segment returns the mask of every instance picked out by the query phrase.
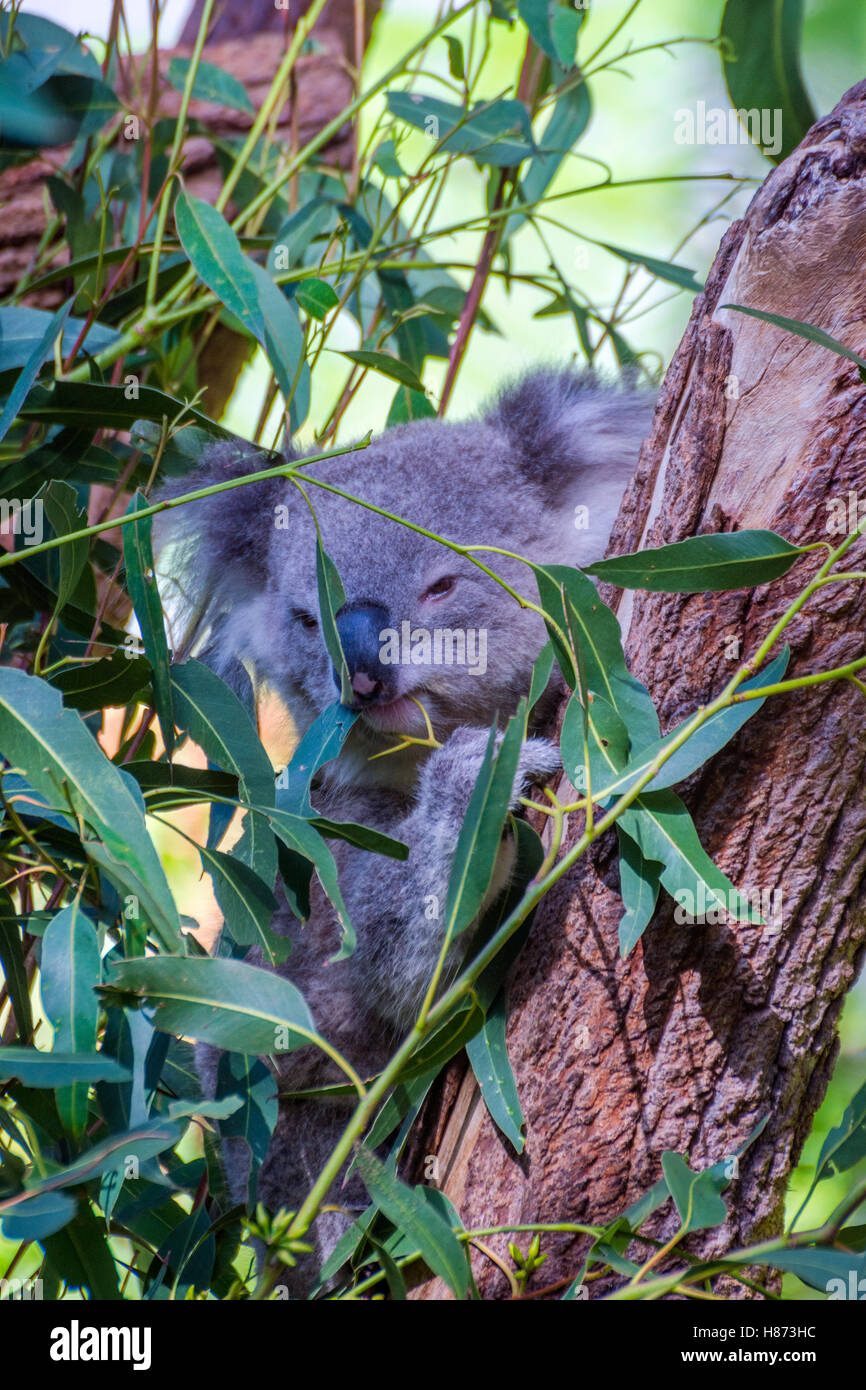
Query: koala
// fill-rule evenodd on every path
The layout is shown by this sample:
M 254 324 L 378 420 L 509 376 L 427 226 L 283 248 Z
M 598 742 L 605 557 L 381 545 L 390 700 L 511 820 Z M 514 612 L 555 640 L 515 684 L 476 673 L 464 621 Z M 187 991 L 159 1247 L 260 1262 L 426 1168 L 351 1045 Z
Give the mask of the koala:
M 339 941 L 335 913 L 314 879 L 310 918 L 302 925 L 284 903 L 273 929 L 291 938 L 291 953 L 279 970 L 303 991 L 320 1032 L 366 1077 L 380 1069 L 418 1014 L 440 951 L 451 857 L 493 724 L 502 725 L 529 689 L 533 664 L 547 637 L 543 623 L 470 560 L 428 537 L 308 482 L 304 487 L 346 592 L 336 619 L 357 719 L 339 756 L 323 768 L 312 797 L 319 814 L 373 826 L 408 845 L 409 859 L 401 863 L 340 842 L 334 847 L 343 895 L 358 938 L 354 956 L 328 965 Z M 452 541 L 493 545 L 540 562 L 582 565 L 602 556 L 652 412 L 653 395 L 630 384 L 615 387 L 570 369 L 540 369 L 507 388 L 480 417 L 460 424 L 424 419 L 389 429 L 364 450 L 310 465 L 297 478 L 315 478 Z M 280 696 L 300 736 L 341 693 L 322 635 L 316 579 L 316 532 L 305 497 L 290 481 L 279 478 L 213 496 L 168 513 L 169 566 L 187 605 L 191 633 L 206 644 L 200 656 L 231 684 L 241 665 Z M 270 1210 L 298 1208 L 346 1124 L 352 1100 L 281 1100 L 276 1129 L 258 1180 L 258 1197 Z M 314 1225 L 315 1253 L 286 1274 L 290 1294 L 301 1297 L 354 1211 L 366 1205 L 363 1190 L 350 1180 L 330 1195 L 344 1212 L 322 1214 Z M 195 472 L 173 486 L 176 493 L 253 472 L 269 465 L 253 448 L 220 442 L 209 449 Z M 274 1059 L 280 1091 L 296 1091 L 344 1079 L 321 1052 L 309 1046 Z M 533 734 L 523 747 L 511 803 L 560 767 L 556 746 Z M 532 571 L 517 559 L 482 551 L 478 556 L 520 594 L 537 599 Z M 223 1147 L 232 1200 L 246 1200 L 249 1153 L 243 1140 L 227 1139 Z M 408 736 L 425 737 L 424 717 L 415 701 L 424 705 L 441 748 L 411 746 L 376 758 Z M 205 1089 L 215 1091 L 220 1053 L 201 1045 L 196 1056 Z M 506 886 L 511 866 L 505 841 L 488 901 Z M 443 982 L 453 977 L 466 950 L 465 934 L 453 946 Z M 557 697 L 556 677 L 536 709 L 541 723 Z M 430 902 L 441 904 L 441 922 L 424 910 Z

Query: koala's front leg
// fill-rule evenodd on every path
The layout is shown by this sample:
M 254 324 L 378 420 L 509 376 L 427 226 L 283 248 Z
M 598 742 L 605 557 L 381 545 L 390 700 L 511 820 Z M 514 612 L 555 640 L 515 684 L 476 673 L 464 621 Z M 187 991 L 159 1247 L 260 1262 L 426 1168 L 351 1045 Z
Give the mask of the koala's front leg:
M 403 1031 L 414 1022 L 432 978 L 443 940 L 447 891 L 454 850 L 472 792 L 481 767 L 489 736 L 487 730 L 467 727 L 456 730 L 427 760 L 420 774 L 415 807 L 406 817 L 386 828 L 410 847 L 409 859 L 403 863 L 360 852 L 353 855 L 341 884 L 358 936 L 357 967 L 362 974 L 365 998 L 379 1014 Z M 509 808 L 517 809 L 520 797 L 531 783 L 543 781 L 560 768 L 560 754 L 553 743 L 533 737 L 523 743 Z M 493 897 L 506 886 L 512 868 L 513 844 L 505 840 L 488 897 Z M 445 974 L 453 974 L 465 949 L 466 937 L 459 937 L 449 953 Z

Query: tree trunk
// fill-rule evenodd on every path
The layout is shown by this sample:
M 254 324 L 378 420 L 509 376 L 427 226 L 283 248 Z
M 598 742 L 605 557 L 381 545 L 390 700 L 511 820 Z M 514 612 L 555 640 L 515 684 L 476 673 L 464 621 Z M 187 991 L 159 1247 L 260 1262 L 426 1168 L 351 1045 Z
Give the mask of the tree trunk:
M 834 1066 L 841 1003 L 858 974 L 866 932 L 866 813 L 864 697 L 851 683 L 834 682 L 770 700 L 721 754 L 681 788 L 707 850 L 739 889 L 781 894 L 771 925 L 676 926 L 670 899 L 663 900 L 641 944 L 624 963 L 616 945 L 620 906 L 614 835 L 605 836 L 543 902 L 510 985 L 508 1043 L 527 1122 L 526 1152 L 519 1158 L 493 1126 L 466 1063 L 456 1062 L 427 1112 L 418 1152 L 438 1158 L 439 1181 L 469 1227 L 527 1222 L 608 1222 L 659 1178 L 662 1151 L 685 1153 L 694 1169 L 731 1155 L 766 1114 L 770 1120 L 728 1190 L 729 1217 L 724 1227 L 690 1239 L 685 1248 L 708 1255 L 781 1230 L 785 1189 Z M 817 324 L 862 354 L 866 342 L 866 81 L 855 86 L 762 186 L 743 219 L 728 230 L 666 378 L 636 477 L 622 505 L 609 554 L 673 542 L 703 531 L 770 527 L 795 542 L 842 539 L 828 533 L 829 502 L 846 505 L 853 490 L 866 514 L 866 391 L 854 364 L 772 326 L 720 307 L 735 302 Z M 734 670 L 731 662 L 753 651 L 817 565 L 812 554 L 774 585 L 716 595 L 603 594 L 618 610 L 631 669 L 650 687 L 666 730 L 720 691 Z M 788 630 L 792 676 L 837 665 L 864 653 L 866 598 L 862 582 L 821 589 Z M 586 1242 L 559 1236 L 542 1241 L 550 1256 L 531 1288 L 575 1276 Z M 482 1297 L 507 1297 L 507 1281 L 489 1260 L 472 1254 Z M 670 1204 L 659 1213 L 653 1234 L 669 1236 L 679 1224 Z M 448 1298 L 441 1283 L 430 1281 L 415 1297 Z M 566 849 L 579 835 L 583 817 L 572 817 Z M 858 541 L 850 568 L 863 568 L 863 544 Z M 501 1254 L 507 1238 L 490 1238 Z M 731 1284 L 729 1297 L 749 1295 Z

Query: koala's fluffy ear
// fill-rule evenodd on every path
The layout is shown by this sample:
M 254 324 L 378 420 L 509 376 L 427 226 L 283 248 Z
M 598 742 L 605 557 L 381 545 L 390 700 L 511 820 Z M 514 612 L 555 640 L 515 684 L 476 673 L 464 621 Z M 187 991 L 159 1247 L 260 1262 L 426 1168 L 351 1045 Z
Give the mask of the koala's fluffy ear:
M 649 430 L 656 394 L 650 389 L 605 383 L 590 371 L 567 369 L 542 369 L 527 375 L 504 391 L 486 417 L 487 422 L 507 434 L 514 459 L 530 479 L 559 497 L 584 470 L 599 470 L 599 476 L 624 487 L 634 472 L 641 443 Z
M 181 649 L 187 652 L 209 628 L 212 635 L 223 614 L 238 613 L 245 600 L 261 590 L 266 579 L 269 548 L 274 529 L 275 507 L 287 499 L 289 489 L 283 479 L 277 478 L 226 491 L 161 514 L 156 521 L 156 537 L 159 554 L 166 553 L 164 568 L 174 582 L 166 596 L 181 639 Z M 275 466 L 281 461 L 279 456 L 268 456 L 241 441 L 219 441 L 208 448 L 194 470 L 162 487 L 157 500 L 173 497 Z

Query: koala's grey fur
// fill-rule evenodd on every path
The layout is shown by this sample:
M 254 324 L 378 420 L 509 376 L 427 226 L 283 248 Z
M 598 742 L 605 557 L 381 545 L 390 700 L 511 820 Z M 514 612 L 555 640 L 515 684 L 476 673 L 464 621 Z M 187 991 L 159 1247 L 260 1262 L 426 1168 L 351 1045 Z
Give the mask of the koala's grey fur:
M 482 677 L 459 665 L 398 665 L 391 671 L 396 699 L 409 692 L 421 700 L 444 747 L 369 759 L 407 732 L 424 736 L 422 717 L 413 704 L 377 716 L 374 706 L 359 717 L 339 758 L 325 768 L 313 800 L 323 814 L 376 827 L 409 845 L 409 861 L 398 862 L 337 843 L 341 887 L 359 942 L 352 958 L 325 966 L 339 939 L 333 911 L 314 881 L 311 918 L 302 926 L 285 907 L 273 925 L 292 939 L 292 951 L 281 971 L 303 991 L 319 1029 L 366 1077 L 381 1067 L 418 1012 L 440 949 L 440 931 L 424 910 L 433 895 L 444 910 L 451 856 L 493 721 L 503 722 L 529 688 L 532 665 L 547 635 L 539 615 L 521 607 L 479 568 L 432 540 L 310 484 L 324 545 L 344 582 L 347 604 L 376 605 L 399 632 L 403 619 L 425 629 L 487 629 L 487 671 Z M 389 430 L 361 452 L 312 465 L 306 472 L 455 542 L 492 544 L 542 562 L 581 565 L 601 556 L 652 413 L 652 394 L 630 387 L 615 388 L 570 370 L 539 370 L 506 391 L 481 419 L 453 425 L 426 419 Z M 318 616 L 314 527 L 305 500 L 291 483 L 279 479 L 220 494 L 172 513 L 170 563 L 198 630 L 207 632 L 207 661 L 228 679 L 240 660 L 282 697 L 300 734 L 337 696 L 331 661 L 312 619 Z M 277 1129 L 259 1178 L 258 1195 L 270 1209 L 298 1207 L 346 1123 L 348 1103 L 282 1102 Z M 175 493 L 267 467 L 254 450 L 218 443 Z M 279 1058 L 280 1089 L 295 1090 L 340 1079 L 323 1053 L 308 1047 Z M 524 787 L 548 776 L 558 767 L 557 750 L 539 738 L 527 739 L 514 789 L 514 806 Z M 538 598 L 530 569 L 515 560 L 484 553 L 479 557 L 525 597 Z M 228 1140 L 227 1169 L 234 1200 L 245 1200 L 248 1156 L 243 1140 Z M 319 1263 L 345 1227 L 346 1218 L 320 1217 L 314 1228 Z M 199 1047 L 199 1067 L 212 1092 L 219 1053 Z M 331 1200 L 353 1209 L 365 1198 L 350 1186 L 335 1190 Z M 440 597 L 424 597 L 432 585 L 449 577 L 456 582 Z M 589 507 L 589 529 L 575 529 L 575 506 Z M 493 891 L 503 888 L 510 868 L 506 848 Z M 310 1285 L 301 1268 L 289 1276 L 295 1292 Z M 447 966 L 453 975 L 466 944 L 461 937 Z

